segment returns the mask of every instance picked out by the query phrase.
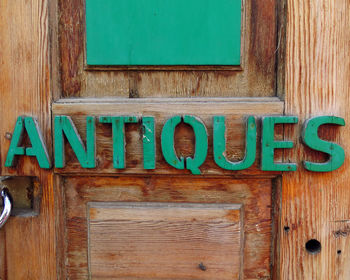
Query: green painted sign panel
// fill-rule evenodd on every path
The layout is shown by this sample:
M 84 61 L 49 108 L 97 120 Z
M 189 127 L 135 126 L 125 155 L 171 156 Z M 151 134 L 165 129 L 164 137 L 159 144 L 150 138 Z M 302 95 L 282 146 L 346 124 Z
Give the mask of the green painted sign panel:
M 86 23 L 87 65 L 240 65 L 241 30 L 241 0 L 98 0 L 86 0 Z

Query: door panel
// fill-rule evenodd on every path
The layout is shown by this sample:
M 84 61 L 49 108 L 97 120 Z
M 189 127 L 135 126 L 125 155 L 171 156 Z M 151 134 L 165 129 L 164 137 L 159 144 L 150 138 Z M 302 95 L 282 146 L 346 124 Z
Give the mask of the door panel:
M 62 97 L 129 97 L 133 98 L 144 97 L 217 97 L 250 96 L 260 97 L 276 95 L 275 90 L 277 80 L 275 71 L 276 55 L 282 48 L 277 48 L 276 42 L 284 36 L 278 35 L 277 26 L 277 16 L 282 16 L 278 11 L 280 1 L 274 0 L 263 1 L 257 0 L 250 0 L 242 1 L 242 32 L 241 63 L 240 67 L 234 67 L 220 66 L 198 67 L 174 66 L 165 68 L 156 66 L 148 67 L 94 67 L 86 66 L 85 43 L 85 0 L 68 0 L 66 1 L 58 1 L 60 61 L 61 69 Z
M 221 279 L 236 279 L 238 274 L 245 279 L 257 279 L 271 276 L 271 261 L 273 218 L 272 202 L 275 198 L 275 180 L 271 179 L 192 178 L 161 176 L 135 177 L 123 176 L 121 177 L 66 177 L 63 185 L 65 206 L 67 276 L 71 279 L 87 279 L 89 274 L 94 279 L 104 278 L 118 279 L 218 279 L 213 276 L 217 272 Z M 167 249 L 168 257 L 162 257 L 160 248 Z M 202 262 L 207 270 L 201 270 L 198 265 Z M 130 269 L 136 265 L 138 269 Z M 170 261 L 175 261 L 171 266 Z
M 240 205 L 232 204 L 213 204 L 165 203 L 99 203 L 93 202 L 88 204 L 89 267 L 91 278 L 96 279 L 110 278 L 117 279 L 135 278 L 150 279 L 213 279 L 219 274 L 221 279 L 238 279 L 240 272 L 240 267 L 242 244 L 241 216 Z

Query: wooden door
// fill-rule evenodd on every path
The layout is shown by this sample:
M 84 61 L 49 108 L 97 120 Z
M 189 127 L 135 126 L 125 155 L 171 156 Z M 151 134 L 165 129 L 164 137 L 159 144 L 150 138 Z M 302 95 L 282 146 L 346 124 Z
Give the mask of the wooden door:
M 301 160 L 323 161 L 322 155 L 306 148 L 299 140 L 302 125 L 306 119 L 319 115 L 333 115 L 348 119 L 347 111 L 349 87 L 349 1 L 270 1 L 248 0 L 242 2 L 241 23 L 241 64 L 234 66 L 100 66 L 86 64 L 86 0 L 56 1 L 15 1 L 0 3 L 1 61 L 1 174 L 33 177 L 35 193 L 40 202 L 40 212 L 34 216 L 19 215 L 11 218 L 0 232 L 0 279 L 345 279 L 349 277 L 347 250 L 349 206 L 346 184 L 348 160 L 336 171 L 324 173 L 309 172 L 302 167 Z M 18 164 L 9 168 L 4 167 L 17 116 L 29 116 L 37 119 L 54 166 L 49 169 L 40 168 L 34 156 L 18 156 Z M 244 170 L 225 170 L 214 163 L 213 117 L 222 115 L 226 117 L 226 160 L 237 162 L 245 156 L 245 121 L 248 116 L 256 116 L 257 146 L 255 164 Z M 263 171 L 261 167 L 261 117 L 286 114 L 299 117 L 298 124 L 275 125 L 274 139 L 294 141 L 293 149 L 276 150 L 275 163 L 294 162 L 299 165 L 296 172 Z M 174 128 L 173 147 L 178 158 L 194 157 L 199 142 L 189 119 L 195 115 L 207 129 L 208 153 L 198 169 L 177 168 L 165 157 L 162 139 L 165 122 L 178 115 L 181 123 Z M 95 128 L 95 166 L 83 166 L 78 154 L 67 141 L 64 146 L 65 164 L 57 164 L 57 136 L 52 129 L 65 120 L 75 128 L 87 150 L 91 126 Z M 115 156 L 111 116 L 122 116 L 125 126 L 125 158 Z M 347 151 L 346 128 L 324 127 L 320 132 L 321 136 L 342 146 Z M 155 159 L 153 168 L 145 158 L 145 137 L 154 137 Z M 155 117 L 154 129 L 148 135 L 145 117 Z

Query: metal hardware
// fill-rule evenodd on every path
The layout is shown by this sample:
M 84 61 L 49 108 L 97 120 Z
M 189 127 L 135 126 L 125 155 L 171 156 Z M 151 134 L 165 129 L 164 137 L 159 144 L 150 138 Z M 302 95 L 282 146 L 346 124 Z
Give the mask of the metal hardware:
M 11 199 L 7 188 L 3 188 L 1 191 L 1 195 L 3 202 L 3 210 L 0 216 L 0 228 L 2 228 L 10 216 L 12 207 Z
M 200 270 L 205 271 L 207 270 L 207 267 L 201 262 L 198 266 Z
M 39 214 L 40 202 L 41 187 L 37 178 L 32 176 L 0 176 L 0 194 L 3 189 L 7 188 L 7 193 L 10 198 L 12 206 L 11 212 L 11 216 L 30 217 L 36 216 Z M 0 215 L 4 205 L 4 201 L 3 196 L 0 200 Z
M 2 228 L 10 216 L 12 208 L 12 203 L 10 194 L 8 190 L 4 184 L 2 182 L 10 178 L 10 176 L 0 176 L 0 188 L 1 192 L 0 193 L 3 203 L 3 210 L 0 216 L 0 228 Z

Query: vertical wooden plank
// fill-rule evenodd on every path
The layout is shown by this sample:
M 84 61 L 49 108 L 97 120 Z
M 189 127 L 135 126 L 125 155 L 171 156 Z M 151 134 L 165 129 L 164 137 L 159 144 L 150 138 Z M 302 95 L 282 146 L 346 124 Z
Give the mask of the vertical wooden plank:
M 350 146 L 349 136 L 350 104 L 350 58 L 349 54 L 350 38 L 350 0 L 288 0 L 286 73 L 286 114 L 299 115 L 300 123 L 311 116 L 324 115 L 333 115 L 345 118 L 347 127 L 328 128 L 320 133 L 323 138 L 339 143 L 348 153 Z M 350 279 L 350 234 L 349 226 L 350 218 L 349 159 L 348 155 L 345 164 L 338 170 L 327 173 L 308 172 L 299 165 L 298 171 L 284 174 L 283 178 L 281 226 L 282 230 L 280 242 L 281 250 L 281 279 Z M 298 143 L 293 151 L 286 153 L 286 157 L 292 161 L 309 160 L 314 160 L 318 158 L 318 153 L 308 150 Z M 320 241 L 322 247 L 319 254 L 309 254 L 305 248 L 305 243 L 312 238 Z M 300 126 L 287 131 L 287 139 L 297 139 L 295 135 L 300 135 Z
M 0 2 L 0 48 L 1 52 L 0 59 L 0 90 L 1 94 L 0 111 L 0 132 L 1 166 L 3 167 L 16 119 L 20 115 L 26 115 L 36 117 L 41 128 L 44 133 L 44 139 L 51 154 L 51 121 L 50 104 L 51 100 L 50 85 L 49 42 L 48 13 L 48 0 L 32 0 L 28 1 L 16 0 L 5 0 Z M 39 181 L 41 196 L 40 216 L 31 218 L 11 217 L 1 232 L 1 238 L 0 242 L 1 250 L 6 253 L 1 255 L 0 275 L 7 279 L 56 279 L 56 263 L 55 240 L 53 178 L 52 173 L 40 169 L 35 158 L 22 157 L 15 168 L 2 168 L 1 175 L 10 175 L 37 176 Z
M 54 178 L 54 183 L 55 209 L 56 231 L 56 261 L 57 279 L 67 279 L 65 263 L 66 253 L 66 239 L 65 230 L 66 226 L 65 221 L 65 209 L 64 188 L 62 188 L 64 181 L 63 177 L 55 175 Z
M 287 0 L 281 0 L 277 2 L 277 36 L 276 59 L 276 95 L 284 100 L 285 92 L 285 68 L 286 46 L 286 36 L 287 14 Z
M 5 254 L 6 248 L 5 244 L 6 244 L 5 234 L 4 230 L 0 230 L 0 240 L 1 244 L 0 249 L 0 279 L 6 279 L 6 261 Z

